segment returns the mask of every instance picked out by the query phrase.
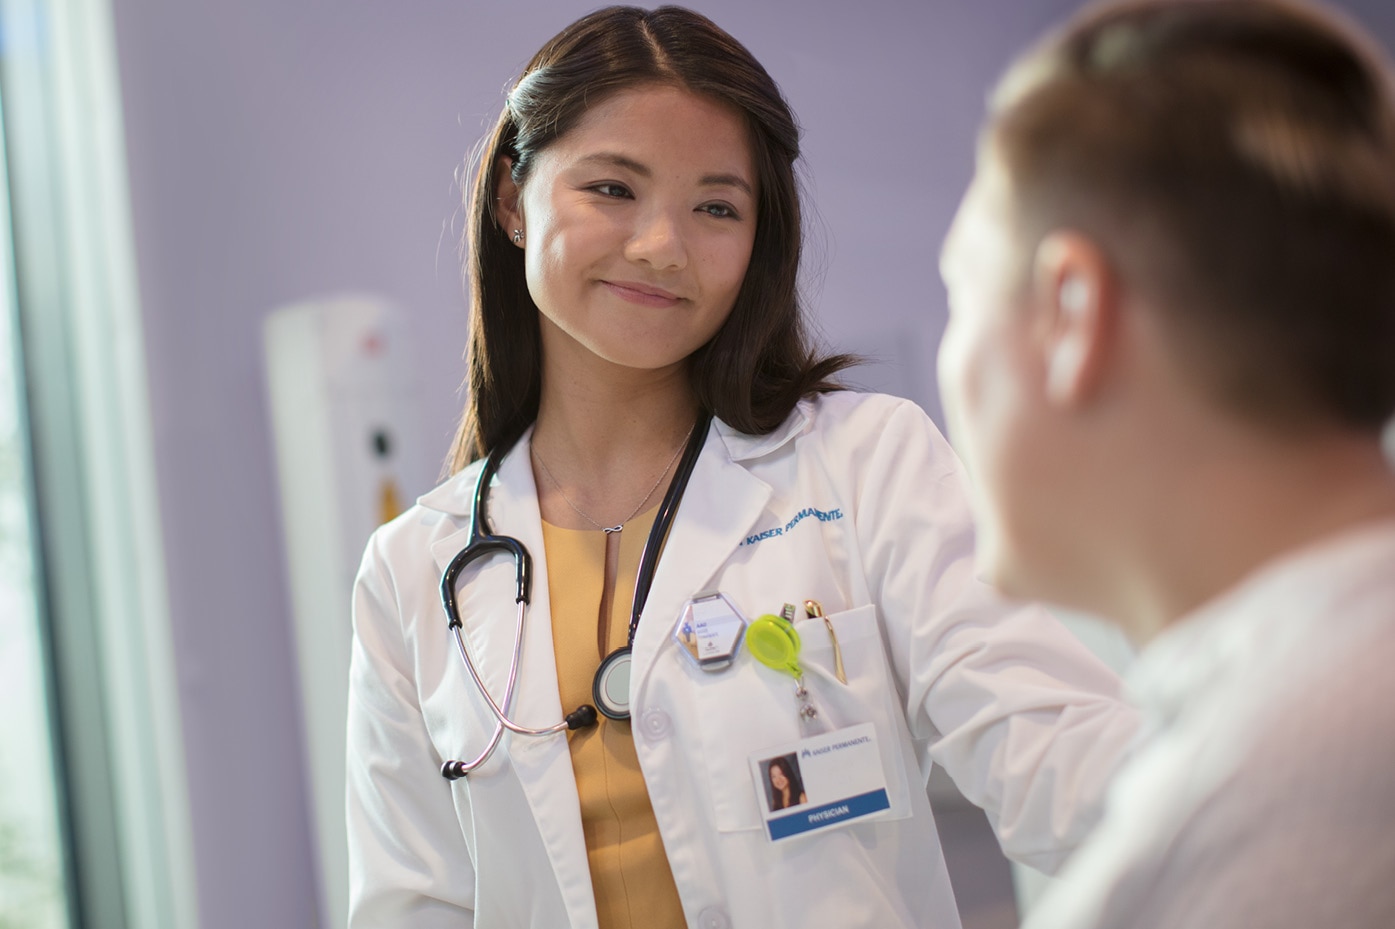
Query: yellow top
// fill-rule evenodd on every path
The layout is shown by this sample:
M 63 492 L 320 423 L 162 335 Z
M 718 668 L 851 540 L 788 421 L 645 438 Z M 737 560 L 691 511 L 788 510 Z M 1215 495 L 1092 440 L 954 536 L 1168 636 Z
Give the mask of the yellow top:
M 582 822 L 601 929 L 646 929 L 686 924 L 635 750 L 630 723 L 600 716 L 598 726 L 570 733 L 569 746 L 579 794 Z M 601 617 L 606 577 L 607 536 L 599 530 L 570 530 L 542 523 L 561 704 L 568 709 L 593 702 L 593 678 L 603 656 L 627 644 L 634 580 L 643 548 L 656 513 L 656 507 L 628 522 L 619 536 L 609 616 Z

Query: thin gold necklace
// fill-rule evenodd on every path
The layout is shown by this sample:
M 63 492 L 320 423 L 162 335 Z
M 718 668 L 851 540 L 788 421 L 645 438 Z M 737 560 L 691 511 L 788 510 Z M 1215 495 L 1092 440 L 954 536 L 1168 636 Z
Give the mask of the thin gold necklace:
M 671 469 L 686 445 L 696 426 L 696 422 L 679 445 L 673 456 L 631 513 L 615 526 L 606 528 L 578 507 L 565 492 L 558 480 L 549 468 L 534 444 L 530 440 L 530 450 L 545 474 L 571 509 L 596 529 L 608 535 L 622 531 L 625 525 L 637 515 Z

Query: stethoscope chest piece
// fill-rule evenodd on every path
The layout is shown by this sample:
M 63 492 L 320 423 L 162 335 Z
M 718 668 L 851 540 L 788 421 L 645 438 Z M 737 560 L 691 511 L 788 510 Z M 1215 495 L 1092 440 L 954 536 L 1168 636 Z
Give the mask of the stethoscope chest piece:
M 593 679 L 593 698 L 596 706 L 603 715 L 613 720 L 626 720 L 630 718 L 630 687 L 632 663 L 631 648 L 623 647 L 610 653 L 602 662 Z

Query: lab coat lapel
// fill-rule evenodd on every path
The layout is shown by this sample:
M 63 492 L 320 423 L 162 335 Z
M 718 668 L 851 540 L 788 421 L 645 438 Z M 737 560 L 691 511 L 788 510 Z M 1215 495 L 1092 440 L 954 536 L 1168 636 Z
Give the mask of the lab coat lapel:
M 535 487 L 526 454 L 519 456 L 517 448 L 527 449 L 526 436 L 501 464 L 488 493 L 489 522 L 494 533 L 519 539 L 532 559 L 531 602 L 527 610 L 521 660 L 510 717 L 521 725 L 534 727 L 554 723 L 559 699 L 551 641 L 547 577 Z M 502 704 L 512 658 L 518 613 L 515 601 L 515 562 L 497 551 L 464 568 L 457 580 L 457 607 L 472 660 L 494 699 Z M 467 527 L 433 544 L 431 551 L 441 572 L 469 540 L 468 521 Z M 515 740 L 506 736 L 505 745 Z
M 634 642 L 634 681 L 632 695 L 672 633 L 683 605 L 695 594 L 708 588 L 714 576 L 752 529 L 773 494 L 770 486 L 733 460 L 726 441 L 714 425 L 694 469 L 658 565 Z M 736 604 L 745 610 L 750 605 Z
M 552 640 L 548 575 L 536 490 L 528 454 L 528 436 L 524 436 L 501 464 L 490 504 L 490 517 L 497 533 L 515 537 L 531 555 L 533 574 L 531 597 L 524 634 L 520 672 L 512 718 L 521 725 L 532 727 L 549 726 L 560 720 L 560 700 Z M 508 635 L 512 636 L 516 607 L 508 627 Z M 565 754 L 565 739 L 548 739 L 560 744 Z M 508 739 L 510 746 L 530 739 Z M 504 599 L 512 604 L 513 596 L 511 591 Z
M 533 579 L 523 636 L 522 653 L 510 718 L 520 725 L 535 728 L 553 725 L 562 719 L 550 617 L 549 585 L 536 489 L 527 452 L 529 436 L 525 435 L 501 464 L 489 496 L 489 517 L 494 533 L 515 537 L 532 556 Z M 574 775 L 565 734 L 532 737 L 508 733 L 501 744 L 524 791 L 551 860 L 564 899 L 573 917 L 595 911 Z M 497 701 L 502 699 L 512 655 L 517 610 L 514 600 L 514 569 L 512 560 L 495 554 L 470 584 L 460 584 L 460 613 L 473 660 Z M 432 548 L 442 569 L 464 542 L 464 536 L 453 536 Z M 573 926 L 592 925 L 584 917 Z

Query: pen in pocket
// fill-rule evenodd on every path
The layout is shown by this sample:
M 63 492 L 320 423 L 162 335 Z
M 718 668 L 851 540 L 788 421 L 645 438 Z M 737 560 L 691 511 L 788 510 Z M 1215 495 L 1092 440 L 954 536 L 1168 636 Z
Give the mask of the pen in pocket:
M 810 599 L 805 601 L 804 605 L 806 614 L 810 618 L 822 618 L 826 627 L 832 643 L 834 658 L 835 674 L 840 683 L 847 684 L 847 682 L 841 650 L 836 633 L 830 619 L 826 616 L 822 607 L 818 601 Z

